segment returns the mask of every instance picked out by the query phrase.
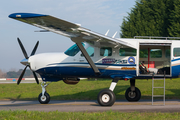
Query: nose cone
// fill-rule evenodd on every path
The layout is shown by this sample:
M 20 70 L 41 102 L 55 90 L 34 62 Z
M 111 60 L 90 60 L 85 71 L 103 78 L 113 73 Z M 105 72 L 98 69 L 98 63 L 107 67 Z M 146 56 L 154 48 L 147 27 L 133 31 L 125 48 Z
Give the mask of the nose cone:
M 23 59 L 20 63 L 26 66 L 27 65 L 29 65 L 28 59 Z

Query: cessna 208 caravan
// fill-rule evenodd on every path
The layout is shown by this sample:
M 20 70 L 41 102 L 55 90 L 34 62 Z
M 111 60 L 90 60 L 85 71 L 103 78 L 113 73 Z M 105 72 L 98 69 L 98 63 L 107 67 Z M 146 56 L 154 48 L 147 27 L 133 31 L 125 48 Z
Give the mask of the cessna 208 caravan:
M 29 24 L 41 28 L 45 31 L 50 31 L 70 38 L 75 44 L 63 53 L 49 53 L 35 54 L 39 41 L 35 46 L 30 56 L 28 56 L 21 42 L 18 37 L 18 41 L 25 57 L 21 62 L 22 64 L 26 66 L 23 71 L 18 80 L 17 85 L 21 82 L 22 78 L 27 67 L 31 69 L 33 73 L 37 83 L 39 84 L 36 74 L 37 73 L 41 76 L 43 81 L 41 85 L 42 87 L 42 92 L 39 96 L 38 99 L 40 103 L 45 104 L 50 101 L 50 97 L 46 90 L 48 83 L 46 82 L 54 82 L 62 80 L 68 84 L 75 84 L 79 82 L 79 77 L 92 78 L 108 78 L 113 79 L 109 89 L 105 89 L 99 92 L 97 99 L 98 103 L 102 106 L 112 106 L 115 101 L 115 95 L 113 91 L 115 88 L 118 80 L 130 80 L 130 87 L 126 91 L 125 96 L 128 101 L 138 101 L 141 97 L 141 93 L 139 89 L 135 85 L 135 79 L 148 79 L 152 78 L 152 73 L 155 78 L 161 78 L 165 77 L 172 78 L 178 77 L 180 74 L 180 40 L 171 40 L 166 37 L 166 40 L 161 38 L 157 39 L 145 39 L 141 38 L 137 39 L 124 39 L 120 38 L 108 37 L 107 34 L 103 35 L 82 27 L 80 24 L 76 24 L 57 18 L 53 17 L 49 15 L 26 13 L 12 13 L 9 17 Z

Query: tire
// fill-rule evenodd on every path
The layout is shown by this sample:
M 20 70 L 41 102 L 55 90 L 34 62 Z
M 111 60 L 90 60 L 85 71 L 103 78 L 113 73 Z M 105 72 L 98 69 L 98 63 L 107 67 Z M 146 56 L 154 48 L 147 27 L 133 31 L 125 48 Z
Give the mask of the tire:
M 103 89 L 105 90 L 100 91 L 98 95 L 97 100 L 99 104 L 99 105 L 104 106 L 112 106 L 114 103 L 116 98 L 114 92 L 108 89 Z
M 48 104 L 50 100 L 50 96 L 46 91 L 44 94 L 44 98 L 42 97 L 42 93 L 40 93 L 38 97 L 38 101 L 42 104 Z
M 135 92 L 134 90 L 132 96 L 131 93 L 131 88 L 129 87 L 126 91 L 125 95 L 126 99 L 130 102 L 134 102 L 139 101 L 141 97 L 141 93 L 139 89 L 135 87 Z

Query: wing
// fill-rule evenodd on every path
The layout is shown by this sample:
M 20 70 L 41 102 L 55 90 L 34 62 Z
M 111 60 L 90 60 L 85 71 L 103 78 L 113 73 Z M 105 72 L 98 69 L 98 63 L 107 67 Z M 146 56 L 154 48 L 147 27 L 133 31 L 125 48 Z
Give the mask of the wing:
M 92 31 L 85 28 L 81 27 L 81 25 L 72 23 L 49 15 L 38 14 L 26 13 L 14 13 L 10 15 L 9 16 L 9 17 L 15 19 L 32 25 L 49 31 L 65 36 L 71 38 L 72 41 L 77 42 L 83 42 L 85 41 L 90 43 L 95 42 L 99 42 L 103 44 L 103 42 L 106 47 L 106 45 L 119 46 L 125 46 L 137 49 L 136 48 L 135 46 L 129 43 L 122 40 L 117 39 L 106 36 Z

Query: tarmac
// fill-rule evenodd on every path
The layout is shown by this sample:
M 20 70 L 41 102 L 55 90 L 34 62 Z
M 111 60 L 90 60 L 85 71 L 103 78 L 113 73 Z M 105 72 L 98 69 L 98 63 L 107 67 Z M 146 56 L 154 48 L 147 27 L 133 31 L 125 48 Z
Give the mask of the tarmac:
M 18 110 L 37 111 L 43 111 L 47 112 L 52 111 L 71 112 L 95 112 L 99 111 L 101 112 L 106 111 L 110 111 L 131 112 L 139 111 L 140 112 L 180 112 L 180 100 L 166 100 L 164 105 L 163 101 L 156 101 L 152 106 L 152 101 L 150 100 L 141 100 L 138 102 L 118 101 L 116 101 L 114 105 L 109 107 L 100 106 L 95 100 L 91 101 L 73 101 L 75 100 L 67 101 L 69 100 L 61 101 L 55 101 L 53 100 L 48 103 L 50 104 L 41 104 L 37 101 L 0 101 L 0 110 Z

